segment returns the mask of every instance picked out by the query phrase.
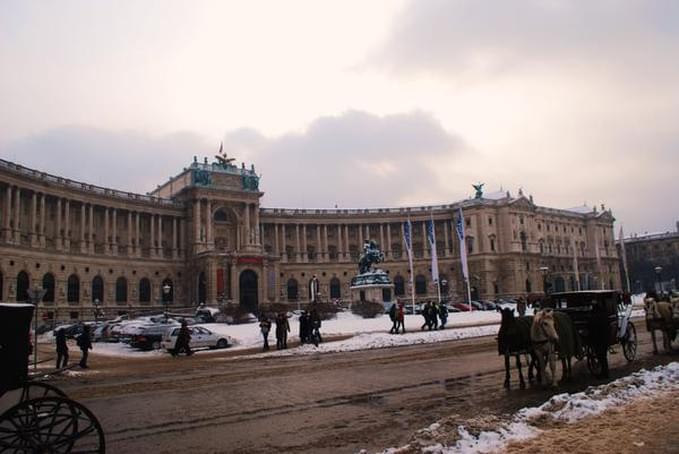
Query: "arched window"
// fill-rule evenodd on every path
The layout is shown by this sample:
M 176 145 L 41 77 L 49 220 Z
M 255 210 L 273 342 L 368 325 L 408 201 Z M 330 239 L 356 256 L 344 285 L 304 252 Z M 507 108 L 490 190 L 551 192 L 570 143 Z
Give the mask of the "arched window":
M 127 302 L 127 280 L 123 277 L 119 277 L 116 281 L 116 303 L 123 303 Z
M 80 284 L 78 276 L 73 274 L 68 277 L 67 283 L 67 303 L 75 303 L 79 302 L 80 296 Z
M 214 221 L 221 222 L 226 222 L 228 221 L 228 217 L 226 213 L 223 209 L 220 209 L 214 213 Z
M 330 245 L 328 247 L 328 255 L 330 260 L 334 260 L 333 261 L 338 259 L 338 253 L 337 246 L 331 245 Z
M 402 276 L 400 275 L 396 275 L 393 280 L 394 284 L 394 292 L 396 296 L 401 296 L 405 295 L 405 289 L 404 280 Z
M 28 273 L 22 271 L 17 274 L 16 295 L 16 301 L 19 302 L 29 301 L 28 291 L 30 283 Z
M 449 293 L 450 287 L 450 283 L 447 276 L 445 275 L 440 275 L 439 278 L 441 296 L 445 298 Z
M 102 276 L 95 276 L 92 282 L 92 289 L 91 293 L 93 302 L 97 300 L 101 303 L 105 302 L 104 301 L 104 284 Z
M 417 275 L 415 279 L 415 291 L 416 295 L 426 295 L 427 293 L 427 281 L 425 276 L 423 275 Z
M 148 278 L 142 278 L 139 282 L 139 303 L 149 303 L 151 300 L 151 286 L 150 282 Z
M 330 280 L 330 298 L 333 299 L 340 299 L 341 297 L 341 287 L 340 280 L 335 277 Z
M 393 243 L 391 246 L 391 253 L 393 258 L 396 259 L 400 259 L 402 256 L 402 248 L 400 243 Z
M 170 303 L 174 301 L 174 289 L 173 282 L 170 278 L 166 278 L 162 283 L 161 287 L 162 301 Z
M 292 278 L 288 280 L 287 285 L 287 299 L 290 301 L 294 301 L 298 299 L 298 282 L 293 278 Z
M 528 279 L 526 279 L 525 284 L 525 289 L 527 293 L 531 293 L 532 291 L 532 285 L 530 280 Z
M 44 302 L 55 302 L 55 280 L 54 275 L 50 273 L 47 273 L 43 276 L 42 283 L 43 288 L 46 292 L 42 300 Z

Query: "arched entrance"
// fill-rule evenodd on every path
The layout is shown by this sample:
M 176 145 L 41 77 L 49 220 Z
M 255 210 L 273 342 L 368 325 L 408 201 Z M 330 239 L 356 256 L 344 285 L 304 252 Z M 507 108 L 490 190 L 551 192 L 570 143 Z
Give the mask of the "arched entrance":
M 24 271 L 19 272 L 17 277 L 16 292 L 16 302 L 31 302 L 28 295 L 29 283 L 29 275 Z
M 253 270 L 245 270 L 240 274 L 239 283 L 240 307 L 252 313 L 257 313 L 258 309 L 258 276 Z
M 200 305 L 206 303 L 207 291 L 207 283 L 206 276 L 205 272 L 200 272 L 198 279 L 198 299 L 197 303 Z

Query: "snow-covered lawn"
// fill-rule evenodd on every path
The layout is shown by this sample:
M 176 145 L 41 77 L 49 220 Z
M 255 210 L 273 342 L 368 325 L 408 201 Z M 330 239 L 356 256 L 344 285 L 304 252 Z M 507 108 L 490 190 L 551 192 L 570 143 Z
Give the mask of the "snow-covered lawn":
M 620 407 L 644 399 L 653 398 L 679 389 L 679 363 L 674 362 L 664 366 L 659 366 L 650 371 L 645 369 L 603 385 L 591 387 L 582 392 L 571 394 L 567 393 L 556 395 L 540 406 L 525 408 L 516 413 L 510 420 L 500 423 L 492 429 L 488 429 L 487 423 L 481 419 L 477 421 L 472 420 L 466 425 L 461 424 L 454 427 L 445 419 L 431 425 L 415 433 L 411 443 L 403 447 L 386 449 L 382 454 L 396 454 L 400 452 L 423 452 L 447 454 L 458 453 L 485 453 L 501 451 L 509 442 L 524 440 L 538 436 L 544 428 L 554 424 L 572 424 L 585 418 L 599 415 L 609 409 Z M 452 440 L 449 444 L 444 440 Z

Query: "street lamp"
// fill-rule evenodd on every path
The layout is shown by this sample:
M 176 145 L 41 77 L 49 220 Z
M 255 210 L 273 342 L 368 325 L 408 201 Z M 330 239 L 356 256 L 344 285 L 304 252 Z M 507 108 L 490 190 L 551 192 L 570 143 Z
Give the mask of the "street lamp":
M 98 323 L 99 311 L 99 307 L 101 303 L 101 301 L 97 298 L 95 298 L 95 300 L 93 302 L 95 309 L 94 313 L 95 319 L 95 324 Z
M 169 302 L 170 290 L 171 292 L 172 287 L 167 282 L 162 286 L 163 296 L 164 314 L 166 321 L 168 317 L 167 310 L 167 309 Z
M 657 266 L 654 268 L 655 274 L 656 272 L 657 285 L 659 289 L 660 294 L 664 293 L 663 292 L 662 282 L 661 277 L 661 273 L 663 269 L 662 266 Z
M 549 267 L 545 266 L 543 266 L 539 268 L 539 270 L 542 274 L 543 278 L 543 292 L 544 292 L 546 296 L 548 292 L 548 284 L 547 279 L 549 271 Z
M 38 334 L 38 305 L 46 293 L 46 289 L 35 287 L 36 288 L 27 290 L 27 293 L 31 301 L 35 307 L 34 312 L 34 369 L 37 369 L 38 347 L 38 342 L 37 338 Z

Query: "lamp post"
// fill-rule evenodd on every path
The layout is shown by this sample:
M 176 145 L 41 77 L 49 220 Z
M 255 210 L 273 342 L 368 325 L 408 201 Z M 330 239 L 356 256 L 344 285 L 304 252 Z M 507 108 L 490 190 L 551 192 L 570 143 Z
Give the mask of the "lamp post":
M 543 266 L 539 268 L 539 270 L 542 274 L 543 278 L 543 292 L 546 296 L 548 293 L 548 279 L 549 267 L 545 266 Z
M 38 333 L 38 305 L 39 303 L 46 293 L 46 289 L 35 287 L 37 288 L 27 290 L 27 293 L 33 305 L 35 306 L 34 311 L 34 346 L 33 350 L 34 354 L 34 369 L 38 368 L 37 367 L 38 355 L 38 343 L 37 339 Z
M 661 273 L 663 269 L 662 266 L 655 266 L 654 270 L 656 274 L 657 284 L 660 294 L 664 293 L 663 292 L 662 282 L 661 277 Z
M 99 307 L 101 303 L 101 301 L 97 298 L 95 298 L 93 302 L 95 309 L 94 314 L 95 320 L 95 324 L 98 323 L 99 311 Z
M 168 317 L 168 309 L 167 309 L 169 302 L 169 297 L 172 287 L 166 282 L 162 287 L 163 295 L 162 304 L 163 302 L 164 310 L 164 314 L 166 321 Z

